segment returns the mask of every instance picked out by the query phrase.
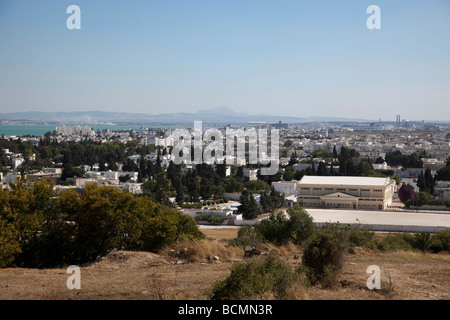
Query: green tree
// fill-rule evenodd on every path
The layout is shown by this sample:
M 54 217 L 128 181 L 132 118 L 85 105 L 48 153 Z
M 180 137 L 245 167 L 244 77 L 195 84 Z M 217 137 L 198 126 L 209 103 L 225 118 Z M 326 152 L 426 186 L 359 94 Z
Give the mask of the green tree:
M 287 166 L 284 171 L 283 178 L 284 181 L 291 181 L 293 180 L 295 175 L 295 171 L 293 167 L 291 166 Z
M 119 177 L 119 182 L 124 183 L 130 181 L 131 178 L 129 174 L 125 174 L 127 175 L 123 175 Z
M 165 246 L 170 245 L 178 241 L 190 241 L 202 239 L 205 236 L 201 233 L 195 220 L 187 215 L 172 209 L 162 209 L 160 205 L 155 203 L 144 197 L 137 199 L 138 216 L 142 226 L 142 230 L 138 241 L 139 245 L 138 249 L 149 251 L 156 252 Z
M 379 157 L 375 160 L 375 164 L 383 164 L 385 161 L 381 156 Z
M 425 190 L 428 192 L 432 194 L 434 194 L 434 181 L 433 177 L 429 168 L 428 167 L 425 171 L 424 176 L 426 188 Z
M 143 193 L 147 195 L 151 195 L 154 191 L 156 188 L 156 181 L 150 180 L 145 182 L 144 182 L 141 187 Z
M 293 144 L 293 141 L 289 139 L 285 141 L 284 146 L 286 148 L 291 148 Z
M 17 241 L 18 237 L 18 233 L 17 232 L 12 224 L 6 224 L 5 220 L 0 218 L 0 268 L 8 267 L 12 265 L 16 256 L 21 253 L 21 249 L 19 241 Z
M 3 268 L 12 265 L 16 256 L 21 253 L 21 246 L 19 240 L 19 233 L 16 227 L 16 219 L 19 213 L 12 210 L 10 203 L 9 191 L 0 188 L 0 268 Z
M 279 192 L 275 190 L 274 186 L 272 186 L 270 190 L 270 198 L 273 210 L 274 209 L 279 208 L 283 206 L 285 198 L 284 199 L 284 195 Z
M 266 192 L 262 192 L 260 196 L 260 204 L 263 211 L 264 212 L 268 212 L 274 209 L 273 208 L 273 207 L 270 196 L 270 192 L 264 191 Z
M 298 163 L 297 156 L 296 158 L 296 154 L 294 151 L 291 155 L 288 165 L 289 166 L 293 166 L 293 165 Z
M 238 212 L 243 214 L 244 219 L 252 219 L 256 218 L 259 214 L 260 213 L 260 209 L 252 193 L 246 190 L 245 189 L 242 193 L 241 198 L 240 204 L 241 204 L 238 208 Z
M 235 177 L 229 176 L 224 179 L 225 192 L 229 193 L 238 192 L 242 192 L 242 191 L 244 187 L 244 183 L 239 179 Z
M 170 187 L 170 180 L 167 179 L 165 173 L 161 172 L 155 175 L 155 183 L 156 181 L 154 192 L 152 193 L 152 197 L 155 202 L 158 202 L 164 205 L 170 205 L 169 197 Z
M 344 258 L 344 254 L 348 248 L 349 242 L 349 232 L 338 224 L 328 224 L 323 228 L 317 230 L 308 242 L 303 254 L 302 263 L 307 269 L 307 276 L 312 284 L 321 283 L 326 286 L 332 286 L 335 282 L 337 276 L 343 266 Z
M 217 164 L 216 168 L 216 172 L 219 177 L 221 178 L 225 178 L 226 176 L 226 172 L 227 166 L 225 162 L 221 163 L 223 164 Z
M 426 189 L 426 181 L 424 176 L 423 171 L 422 171 L 417 180 L 417 187 L 418 187 L 420 191 L 425 191 Z
M 401 202 L 404 204 L 409 200 L 414 198 L 415 193 L 414 189 L 411 185 L 407 184 L 403 184 L 398 191 L 398 195 Z
M 347 174 L 347 164 L 350 160 L 350 156 L 346 147 L 342 146 L 338 157 L 339 165 L 339 173 L 346 176 Z
M 63 167 L 61 178 L 61 180 L 66 181 L 68 177 L 69 178 L 79 177 L 83 177 L 85 173 L 85 170 L 82 168 L 78 168 L 74 167 L 70 164 L 65 164 Z
M 325 162 L 320 162 L 318 166 L 317 175 L 320 176 L 325 176 L 329 175 L 329 173 L 326 167 L 326 166 Z
M 75 221 L 78 228 L 76 241 L 77 253 L 80 261 L 95 261 L 97 257 L 105 255 L 114 248 L 121 249 L 125 248 L 128 243 L 135 241 L 139 235 L 137 216 L 132 213 L 136 205 L 133 195 L 129 193 L 124 193 L 118 189 L 104 186 L 103 188 L 93 184 L 88 184 L 81 195 L 79 209 Z
M 446 164 L 448 165 L 440 169 L 436 172 L 435 179 L 436 180 L 450 181 L 450 167 L 449 163 Z
M 417 248 L 424 252 L 428 250 L 431 247 L 432 243 L 432 239 L 430 233 L 426 232 L 422 232 L 418 233 L 415 233 L 414 236 L 412 243 L 413 247 L 416 248 Z
M 261 192 L 260 197 L 260 204 L 263 211 L 266 212 L 272 211 L 275 209 L 279 208 L 283 205 L 284 201 L 284 196 L 280 193 L 272 186 L 269 191 L 267 191 Z
M 287 210 L 287 214 L 281 211 L 271 214 L 268 218 L 263 220 L 254 227 L 256 231 L 261 237 L 263 239 L 269 242 L 279 245 L 291 242 L 298 245 L 302 243 L 312 235 L 314 231 L 314 226 L 312 218 L 304 209 L 297 205 Z
M 335 174 L 333 163 L 332 161 L 331 163 L 329 173 L 330 176 L 334 176 Z
M 138 170 L 138 165 L 131 159 L 127 158 L 126 162 L 125 163 L 122 168 L 123 171 L 126 172 L 137 172 Z M 115 171 L 114 169 L 113 171 Z
M 280 258 L 273 250 L 265 259 L 252 258 L 246 261 L 237 263 L 232 266 L 230 274 L 223 280 L 217 281 L 214 285 L 210 298 L 213 300 L 229 300 L 260 299 L 269 294 L 275 297 L 275 299 L 283 299 L 292 298 L 292 290 L 295 285 L 301 283 L 298 276 L 287 263 Z
M 243 166 L 239 166 L 236 173 L 235 177 L 239 178 L 243 178 Z

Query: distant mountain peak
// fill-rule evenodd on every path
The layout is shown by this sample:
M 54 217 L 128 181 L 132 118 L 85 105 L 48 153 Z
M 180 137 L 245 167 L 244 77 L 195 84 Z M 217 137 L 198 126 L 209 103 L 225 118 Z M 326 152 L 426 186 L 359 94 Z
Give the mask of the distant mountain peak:
M 197 114 L 208 115 L 230 115 L 237 114 L 237 112 L 226 106 L 220 106 L 210 109 L 205 109 L 197 111 Z

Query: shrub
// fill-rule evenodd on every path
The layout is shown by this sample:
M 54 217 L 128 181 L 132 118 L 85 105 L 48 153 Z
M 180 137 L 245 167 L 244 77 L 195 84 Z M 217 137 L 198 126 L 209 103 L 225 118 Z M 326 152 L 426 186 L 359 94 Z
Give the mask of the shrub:
M 360 228 L 356 227 L 354 228 L 350 228 L 349 231 L 349 244 L 353 246 L 357 246 L 364 247 L 372 249 L 376 248 L 376 244 L 374 240 L 374 237 L 375 233 L 371 231 L 370 227 L 366 227 Z
M 181 208 L 188 209 L 201 209 L 202 207 L 202 203 L 200 202 L 196 202 L 194 203 L 185 203 L 181 205 Z
M 430 233 L 426 232 L 421 232 L 419 233 L 415 233 L 413 238 L 411 242 L 412 247 L 418 249 L 419 249 L 424 252 L 428 250 L 432 244 L 431 236 Z
M 450 230 L 446 230 L 436 233 L 432 238 L 432 242 L 429 249 L 436 253 L 442 251 L 449 251 L 450 253 Z
M 55 193 L 52 185 L 44 180 L 32 183 L 20 180 L 17 184 L 10 184 L 11 190 L 0 189 L 0 268 L 14 265 L 28 267 L 54 267 L 72 264 L 79 264 L 93 261 L 114 249 L 141 250 L 156 251 L 177 241 L 200 239 L 204 237 L 194 219 L 176 210 L 164 208 L 147 197 L 135 197 L 131 194 L 107 186 L 101 187 L 91 184 L 87 186 L 81 196 L 71 189 L 60 194 Z
M 194 218 L 199 221 L 204 221 L 208 222 L 212 224 L 221 224 L 228 219 L 226 217 L 222 217 L 209 215 L 199 215 Z
M 245 248 L 247 246 L 253 247 L 257 248 L 261 246 L 264 242 L 260 234 L 258 234 L 254 226 L 244 226 L 239 229 L 237 237 L 229 242 L 229 245 L 234 246 Z
M 291 297 L 291 293 L 293 288 L 301 282 L 300 278 L 287 263 L 280 259 L 277 253 L 273 251 L 265 258 L 255 257 L 242 262 L 235 263 L 232 267 L 231 272 L 225 279 L 215 283 L 210 298 L 213 300 L 237 300 L 262 298 L 268 295 L 272 295 L 276 299 L 285 299 Z
M 312 217 L 303 209 L 298 205 L 287 210 L 287 215 L 280 211 L 279 212 L 270 214 L 269 218 L 263 220 L 255 226 L 256 232 L 260 235 L 262 239 L 277 245 L 284 244 L 290 242 L 298 245 L 302 243 L 312 235 L 314 231 L 314 226 Z
M 19 243 L 17 240 L 17 233 L 12 226 L 7 226 L 0 228 L 0 269 L 11 265 L 13 262 L 17 254 L 21 253 L 21 248 Z M 0 220 L 0 224 L 3 225 L 3 221 Z
M 202 239 L 205 237 L 198 228 L 196 221 L 192 218 L 176 210 L 162 210 L 157 206 L 156 210 L 150 208 L 148 212 L 144 212 L 140 219 L 142 224 L 141 234 L 136 243 L 138 245 L 135 249 L 156 252 L 165 246 L 182 241 L 190 241 Z
M 331 286 L 335 281 L 338 274 L 342 268 L 344 259 L 344 253 L 347 249 L 349 244 L 349 239 L 348 230 L 344 229 L 338 224 L 326 224 L 323 229 L 317 229 L 316 231 L 308 243 L 303 254 L 302 263 L 307 269 L 306 274 L 312 284 L 320 283 L 326 286 Z
M 444 251 L 445 250 L 450 252 L 450 230 L 447 230 L 436 233 L 432 238 L 432 242 L 430 248 L 435 253 L 440 251 Z
M 412 250 L 412 247 L 413 248 L 411 244 L 413 240 L 413 236 L 409 234 L 395 234 L 391 235 L 387 235 L 377 242 L 377 247 L 378 249 L 383 251 L 400 250 Z

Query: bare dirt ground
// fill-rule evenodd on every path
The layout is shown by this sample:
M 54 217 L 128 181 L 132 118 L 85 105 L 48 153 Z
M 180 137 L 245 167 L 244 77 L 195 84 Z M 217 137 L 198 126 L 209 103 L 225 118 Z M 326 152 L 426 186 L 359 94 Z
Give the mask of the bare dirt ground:
M 65 268 L 53 269 L 30 269 L 14 268 L 0 269 L 0 300 L 14 299 L 51 300 L 80 299 L 86 300 L 127 299 L 139 300 L 146 299 L 207 299 L 213 283 L 227 275 L 233 262 L 242 259 L 244 253 L 241 249 L 226 247 L 226 243 L 237 236 L 237 229 L 202 229 L 208 238 L 201 243 L 193 246 L 182 244 L 166 250 L 160 254 L 141 252 L 113 252 L 97 262 L 87 266 L 81 266 L 81 290 L 69 290 L 65 284 L 69 276 Z M 337 285 L 331 289 L 323 289 L 319 287 L 308 288 L 302 298 L 314 300 L 351 300 L 355 299 L 374 300 L 384 299 L 407 300 L 423 300 L 450 299 L 450 254 L 446 253 L 437 254 L 401 251 L 381 253 L 360 248 L 356 248 L 353 253 L 346 254 L 344 268 Z M 380 266 L 382 279 L 381 290 L 375 291 L 367 289 L 366 282 L 369 276 L 365 271 L 370 264 Z M 294 266 L 301 264 L 301 254 L 295 246 L 278 248 L 281 256 Z

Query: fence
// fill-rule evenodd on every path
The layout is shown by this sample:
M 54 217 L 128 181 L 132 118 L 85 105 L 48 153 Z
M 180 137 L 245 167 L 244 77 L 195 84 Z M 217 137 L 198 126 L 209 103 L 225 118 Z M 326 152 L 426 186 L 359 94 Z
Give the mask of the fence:
M 421 213 L 426 213 L 445 214 L 450 214 L 450 208 L 448 209 L 438 208 L 440 209 L 423 208 L 418 207 L 412 208 L 396 207 L 392 207 L 388 206 L 387 208 L 382 211 L 404 212 Z

